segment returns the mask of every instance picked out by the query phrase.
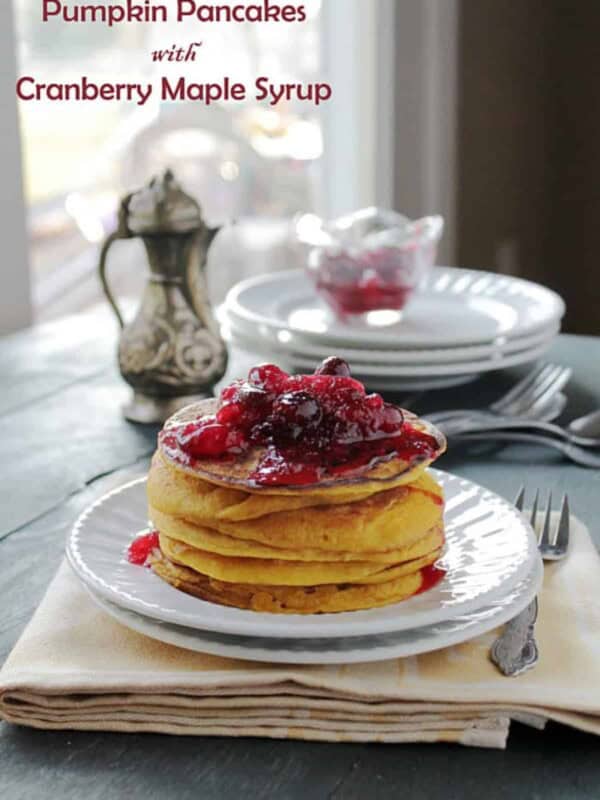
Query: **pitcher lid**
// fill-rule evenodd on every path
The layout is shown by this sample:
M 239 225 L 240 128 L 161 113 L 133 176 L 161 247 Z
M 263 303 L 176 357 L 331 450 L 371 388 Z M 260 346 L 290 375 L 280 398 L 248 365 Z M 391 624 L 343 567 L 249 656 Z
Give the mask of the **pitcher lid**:
M 127 228 L 134 234 L 188 233 L 204 225 L 199 204 L 182 189 L 171 170 L 167 169 L 162 175 L 153 177 L 148 185 L 131 195 L 127 204 Z

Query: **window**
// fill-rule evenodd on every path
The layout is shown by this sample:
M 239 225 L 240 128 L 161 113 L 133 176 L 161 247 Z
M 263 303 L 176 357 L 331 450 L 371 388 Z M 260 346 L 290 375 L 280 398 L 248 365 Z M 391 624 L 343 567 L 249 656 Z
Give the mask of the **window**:
M 125 102 L 20 102 L 19 107 L 25 175 L 25 193 L 29 219 L 33 298 L 37 320 L 83 309 L 101 298 L 95 272 L 98 244 L 115 227 L 118 199 L 124 192 L 142 184 L 167 165 L 173 168 L 188 191 L 198 198 L 210 222 L 242 219 L 238 233 L 257 272 L 265 268 L 265 251 L 274 252 L 285 239 L 290 215 L 315 208 L 323 146 L 321 121 L 313 104 L 284 102 L 273 108 L 256 102 L 251 93 L 248 102 L 205 105 L 198 103 L 162 102 L 156 97 L 143 106 Z M 47 82 L 73 82 L 85 74 L 97 81 L 150 81 L 158 76 L 197 75 L 199 81 L 221 80 L 226 74 L 251 86 L 258 75 L 269 75 L 279 82 L 310 82 L 320 79 L 321 0 L 305 0 L 309 20 L 302 24 L 200 24 L 120 25 L 110 28 L 98 24 L 66 25 L 59 21 L 40 22 L 40 0 L 14 0 L 17 27 L 19 72 Z M 134 269 L 129 243 L 115 249 L 114 273 L 117 292 L 135 291 L 142 268 Z M 151 51 L 202 41 L 195 63 L 183 64 L 152 62 Z M 240 276 L 232 239 L 222 245 L 222 257 L 232 259 L 231 269 L 220 269 L 218 295 Z M 250 227 L 242 221 L 247 217 L 261 218 Z

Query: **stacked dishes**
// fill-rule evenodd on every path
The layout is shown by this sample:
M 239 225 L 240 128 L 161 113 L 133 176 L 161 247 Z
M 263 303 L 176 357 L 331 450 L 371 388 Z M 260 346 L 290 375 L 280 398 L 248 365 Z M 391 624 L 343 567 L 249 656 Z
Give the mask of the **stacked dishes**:
M 126 625 L 161 640 L 210 653 L 281 662 L 326 663 L 375 660 L 427 651 L 468 639 L 503 622 L 525 607 L 540 586 L 541 571 L 534 533 L 510 504 L 471 483 L 428 468 L 446 447 L 443 437 L 430 425 L 366 392 L 341 359 L 332 357 L 311 376 L 288 375 L 274 365 L 262 365 L 224 389 L 218 401 L 205 401 L 178 412 L 163 428 L 148 478 L 131 482 L 98 501 L 77 521 L 68 544 L 69 560 L 97 603 Z M 151 531 L 135 537 L 146 524 L 149 509 Z
M 230 291 L 223 308 L 224 333 L 236 346 L 277 358 L 294 369 L 311 370 L 318 361 L 334 352 L 352 362 L 354 373 L 371 388 L 380 390 L 441 388 L 468 382 L 485 372 L 532 362 L 543 355 L 557 335 L 565 308 L 563 301 L 556 293 L 540 285 L 526 280 L 479 271 L 436 266 L 402 312 L 371 312 L 367 324 L 340 321 L 318 295 L 312 283 L 301 269 L 261 276 L 244 281 Z

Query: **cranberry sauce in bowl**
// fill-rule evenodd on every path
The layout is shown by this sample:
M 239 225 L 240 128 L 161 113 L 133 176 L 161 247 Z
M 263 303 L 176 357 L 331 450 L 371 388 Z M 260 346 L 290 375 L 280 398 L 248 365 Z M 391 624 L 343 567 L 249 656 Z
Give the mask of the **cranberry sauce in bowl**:
M 436 215 L 413 220 L 388 209 L 366 208 L 327 222 L 312 215 L 303 215 L 296 221 L 296 235 L 306 270 L 317 291 L 343 322 L 356 320 L 370 324 L 392 324 L 400 318 L 400 312 L 423 281 L 435 262 L 437 246 L 443 232 L 443 219 Z
M 382 460 L 397 457 L 410 463 L 436 458 L 440 451 L 440 442 L 412 424 L 398 407 L 385 402 L 379 394 L 366 394 L 363 384 L 352 378 L 348 364 L 340 358 L 330 356 L 310 375 L 290 375 L 273 364 L 262 364 L 251 369 L 246 380 L 237 380 L 222 390 L 215 414 L 168 426 L 160 433 L 160 443 L 170 458 L 184 465 L 194 467 L 194 462 L 209 459 L 236 460 L 254 448 L 260 448 L 263 453 L 249 478 L 255 485 L 306 485 L 368 467 Z

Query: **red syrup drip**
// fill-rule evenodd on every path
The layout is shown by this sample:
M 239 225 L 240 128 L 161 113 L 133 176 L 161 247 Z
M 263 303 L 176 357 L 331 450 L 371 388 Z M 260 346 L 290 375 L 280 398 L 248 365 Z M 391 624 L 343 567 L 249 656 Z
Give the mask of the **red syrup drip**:
M 422 582 L 417 594 L 420 594 L 431 589 L 439 583 L 445 576 L 447 572 L 445 569 L 439 567 L 435 564 L 431 564 L 421 569 L 421 574 Z
M 159 535 L 157 531 L 153 531 L 137 537 L 130 544 L 127 551 L 127 559 L 131 564 L 141 566 L 149 566 L 149 560 L 151 555 L 154 550 L 159 549 Z
M 367 395 L 363 385 L 351 377 L 348 365 L 341 359 L 334 357 L 325 360 L 313 375 L 289 375 L 274 365 L 261 365 L 250 370 L 247 381 L 236 381 L 222 391 L 216 414 L 167 428 L 160 435 L 160 442 L 169 457 L 188 466 L 207 459 L 225 461 L 237 458 L 253 447 L 261 447 L 265 452 L 249 479 L 258 485 L 304 485 L 318 483 L 325 478 L 348 474 L 383 460 L 398 456 L 410 465 L 435 457 L 440 448 L 437 440 L 406 422 L 400 409 L 386 402 L 377 394 Z

